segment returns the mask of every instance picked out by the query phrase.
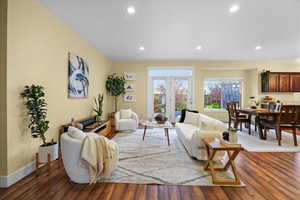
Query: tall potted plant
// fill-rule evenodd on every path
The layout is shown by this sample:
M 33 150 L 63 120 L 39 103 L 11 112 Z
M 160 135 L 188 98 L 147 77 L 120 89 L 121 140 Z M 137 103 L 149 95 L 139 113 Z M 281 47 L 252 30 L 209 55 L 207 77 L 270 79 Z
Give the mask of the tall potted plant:
M 49 128 L 49 122 L 47 119 L 47 104 L 45 99 L 45 95 L 44 88 L 38 85 L 32 85 L 30 86 L 25 86 L 24 90 L 21 94 L 25 101 L 24 103 L 27 109 L 27 113 L 29 117 L 29 123 L 28 127 L 31 131 L 31 136 L 34 138 L 39 138 L 42 140 L 42 144 L 39 147 L 39 162 L 43 163 L 47 162 L 47 156 L 49 152 L 52 160 L 58 159 L 58 144 L 52 140 L 51 142 L 47 142 L 45 137 L 46 132 Z
M 96 120 L 99 122 L 101 122 L 103 113 L 103 94 L 99 94 L 98 97 L 99 98 L 94 98 L 95 106 L 96 107 L 92 110 L 96 113 Z
M 110 95 L 114 97 L 115 107 L 115 112 L 117 112 L 117 99 L 119 95 L 125 94 L 125 78 L 122 76 L 117 76 L 114 72 L 114 74 L 108 76 L 108 78 L 106 82 L 106 88 Z

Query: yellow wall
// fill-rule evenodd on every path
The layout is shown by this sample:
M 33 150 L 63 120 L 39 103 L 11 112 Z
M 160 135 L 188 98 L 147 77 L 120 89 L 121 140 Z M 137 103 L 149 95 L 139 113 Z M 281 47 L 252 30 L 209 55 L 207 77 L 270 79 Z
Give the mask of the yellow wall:
M 243 97 L 243 102 L 244 106 L 248 106 L 248 100 L 250 96 L 255 96 L 259 98 L 266 95 L 269 95 L 285 101 L 299 101 L 299 97 L 298 93 L 284 93 L 280 94 L 270 93 L 260 93 L 259 74 L 262 69 L 271 69 L 271 71 L 300 71 L 300 62 L 235 62 L 223 61 L 221 62 L 213 61 L 202 62 L 113 62 L 113 71 L 121 75 L 125 72 L 136 72 L 136 91 L 133 93 L 136 94 L 136 103 L 124 103 L 122 98 L 119 99 L 119 104 L 120 108 L 131 108 L 138 113 L 141 119 L 147 119 L 147 86 L 148 82 L 147 71 L 148 67 L 185 66 L 194 66 L 195 72 L 195 108 L 203 113 L 203 102 L 204 98 L 203 89 L 203 84 L 204 78 L 215 77 L 219 78 L 224 77 L 239 77 L 244 78 Z M 205 114 L 224 120 L 227 120 L 227 113 L 223 112 L 205 112 Z
M 4 176 L 7 172 L 7 155 L 6 151 L 7 147 L 7 143 L 6 118 L 7 118 L 6 111 L 6 49 L 7 24 L 7 0 L 1 0 L 0 3 L 0 176 Z
M 30 131 L 26 128 L 24 108 L 20 93 L 25 85 L 30 84 L 38 84 L 45 87 L 48 104 L 48 116 L 50 123 L 50 128 L 47 134 L 48 141 L 52 138 L 57 139 L 59 126 L 69 121 L 73 117 L 77 119 L 89 116 L 92 112 L 93 101 L 93 97 L 100 93 L 105 92 L 105 81 L 107 76 L 110 72 L 112 62 L 104 57 L 93 47 L 81 39 L 81 37 L 62 23 L 47 10 L 34 0 L 9 0 L 8 7 L 8 32 L 7 79 L 8 117 L 7 121 L 8 143 L 8 174 L 33 161 L 35 153 L 41 143 L 40 140 L 31 138 Z M 68 51 L 85 58 L 88 62 L 90 67 L 90 79 L 89 96 L 85 99 L 69 99 L 67 94 L 68 82 Z M 109 112 L 111 107 L 106 94 L 104 109 L 105 113 Z

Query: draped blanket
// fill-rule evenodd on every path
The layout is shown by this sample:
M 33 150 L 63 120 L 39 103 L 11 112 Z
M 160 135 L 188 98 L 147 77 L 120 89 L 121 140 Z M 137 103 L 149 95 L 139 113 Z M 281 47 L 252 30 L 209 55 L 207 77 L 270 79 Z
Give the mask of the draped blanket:
M 86 136 L 83 142 L 81 153 L 81 162 L 84 167 L 88 168 L 89 172 L 90 180 L 90 184 L 96 183 L 97 179 L 102 178 L 109 178 L 113 170 L 117 168 L 119 156 L 119 150 L 118 146 L 115 142 L 110 140 L 103 136 Z

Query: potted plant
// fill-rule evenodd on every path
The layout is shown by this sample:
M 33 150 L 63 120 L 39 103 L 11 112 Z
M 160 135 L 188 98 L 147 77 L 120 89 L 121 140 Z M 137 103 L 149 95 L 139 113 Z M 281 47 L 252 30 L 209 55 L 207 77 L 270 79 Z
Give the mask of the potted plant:
M 21 94 L 25 101 L 24 103 L 26 107 L 29 118 L 29 123 L 28 127 L 31 131 L 31 136 L 34 138 L 40 138 L 43 143 L 39 147 L 39 162 L 43 163 L 47 162 L 48 153 L 50 152 L 51 160 L 56 160 L 58 157 L 58 144 L 52 140 L 51 142 L 47 142 L 45 136 L 46 132 L 49 128 L 49 122 L 47 119 L 47 112 L 44 88 L 38 85 L 33 85 L 29 86 L 25 86 L 24 90 Z
M 99 93 L 98 98 L 94 98 L 95 106 L 96 107 L 92 110 L 96 113 L 96 121 L 100 122 L 102 121 L 103 107 L 103 93 L 102 95 L 100 94 Z
M 122 76 L 117 76 L 114 72 L 114 74 L 108 76 L 108 78 L 106 82 L 106 88 L 110 95 L 114 97 L 115 107 L 115 112 L 117 112 L 117 99 L 119 95 L 125 94 L 125 78 Z
M 270 71 L 267 71 L 263 70 L 260 75 L 261 75 L 262 92 L 264 92 L 268 91 L 268 89 L 269 75 Z

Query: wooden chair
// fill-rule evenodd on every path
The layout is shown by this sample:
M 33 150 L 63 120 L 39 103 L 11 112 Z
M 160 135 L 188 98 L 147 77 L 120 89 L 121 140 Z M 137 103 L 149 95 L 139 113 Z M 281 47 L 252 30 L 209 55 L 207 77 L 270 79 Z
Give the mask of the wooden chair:
M 245 123 L 245 127 L 247 127 L 249 131 L 249 134 L 251 134 L 251 119 L 248 117 L 244 115 L 240 115 L 237 109 L 239 104 L 237 101 L 231 101 L 227 103 L 227 107 L 229 119 L 229 130 L 231 126 L 231 122 L 235 123 L 234 124 L 234 128 L 238 128 L 238 124 L 240 124 L 240 129 L 242 132 L 242 124 Z
M 263 127 L 265 136 L 267 133 L 267 129 L 275 129 L 276 135 L 276 137 L 278 141 L 278 145 L 281 146 L 282 135 L 281 130 L 286 130 L 292 133 L 293 135 L 294 145 L 297 146 L 297 138 L 296 134 L 298 119 L 297 119 L 299 115 L 299 109 L 297 109 L 297 106 L 293 105 L 282 105 L 281 107 L 280 105 L 280 110 L 278 116 L 273 120 L 264 119 L 260 122 Z

